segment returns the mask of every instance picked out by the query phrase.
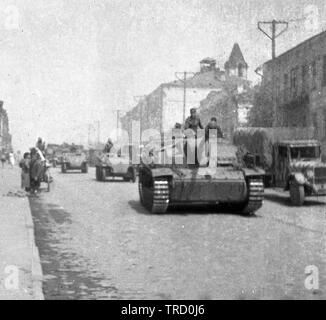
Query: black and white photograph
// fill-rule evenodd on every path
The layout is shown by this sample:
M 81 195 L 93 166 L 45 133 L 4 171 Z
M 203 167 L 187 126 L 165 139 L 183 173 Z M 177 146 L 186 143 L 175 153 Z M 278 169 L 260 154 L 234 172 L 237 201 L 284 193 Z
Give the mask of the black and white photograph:
M 122 302 L 118 312 L 122 319 L 171 318 L 201 318 L 209 313 L 204 301 L 247 300 L 326 300 L 326 0 L 0 0 L 0 300 L 101 300 Z

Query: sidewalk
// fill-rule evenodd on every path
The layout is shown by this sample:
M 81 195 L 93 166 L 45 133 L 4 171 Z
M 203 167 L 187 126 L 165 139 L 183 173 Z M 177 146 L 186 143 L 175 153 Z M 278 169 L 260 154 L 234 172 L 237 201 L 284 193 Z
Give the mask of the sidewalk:
M 16 166 L 13 170 L 6 166 L 5 170 L 0 168 L 0 300 L 7 299 L 40 300 L 44 299 L 42 291 L 42 272 L 38 250 L 35 244 L 34 235 L 34 228 L 28 199 L 20 188 L 20 169 Z

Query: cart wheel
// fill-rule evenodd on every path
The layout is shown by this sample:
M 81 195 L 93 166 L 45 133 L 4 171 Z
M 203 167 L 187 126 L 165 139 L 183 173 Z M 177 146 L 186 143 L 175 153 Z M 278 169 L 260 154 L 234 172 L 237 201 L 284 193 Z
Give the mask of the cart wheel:
M 46 176 L 47 190 L 47 192 L 50 192 L 50 188 L 51 178 L 49 174 L 47 172 Z

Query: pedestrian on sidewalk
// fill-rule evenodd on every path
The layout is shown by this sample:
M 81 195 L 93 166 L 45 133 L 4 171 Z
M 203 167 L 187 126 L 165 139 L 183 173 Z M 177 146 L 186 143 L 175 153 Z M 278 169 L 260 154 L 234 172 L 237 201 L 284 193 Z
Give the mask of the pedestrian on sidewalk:
M 9 155 L 9 162 L 11 166 L 11 168 L 14 168 L 15 162 L 14 156 L 13 152 L 10 152 Z
M 20 162 L 19 165 L 22 170 L 21 175 L 21 187 L 27 192 L 31 191 L 30 190 L 30 166 L 31 160 L 30 153 L 26 152 L 25 154 L 24 152 L 23 158 Z
M 2 167 L 3 169 L 6 161 L 6 157 L 4 153 L 2 153 L 1 156 L 1 161 Z

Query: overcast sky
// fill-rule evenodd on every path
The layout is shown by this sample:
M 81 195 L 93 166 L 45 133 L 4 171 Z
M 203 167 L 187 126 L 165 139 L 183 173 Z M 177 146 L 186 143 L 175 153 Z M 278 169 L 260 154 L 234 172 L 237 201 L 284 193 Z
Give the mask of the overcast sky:
M 254 69 L 271 57 L 271 45 L 269 40 L 257 30 L 257 20 L 284 19 L 299 20 L 291 22 L 288 31 L 277 40 L 277 53 L 281 53 L 325 28 L 325 0 L 247 0 L 88 0 L 2 0 L 0 6 L 1 47 L 0 52 L 0 97 L 9 114 L 11 131 L 15 148 L 24 151 L 34 144 L 38 136 L 44 137 L 47 142 L 87 142 L 88 125 L 101 121 L 101 139 L 105 140 L 116 123 L 115 109 L 129 110 L 134 104 L 133 96 L 147 94 L 157 87 L 160 83 L 174 80 L 174 71 L 198 71 L 200 59 L 208 56 L 216 58 L 219 65 L 223 67 L 235 42 L 239 43 L 250 69 L 249 77 L 254 81 Z M 315 5 L 319 12 L 319 23 L 314 26 L 301 20 L 308 5 Z

